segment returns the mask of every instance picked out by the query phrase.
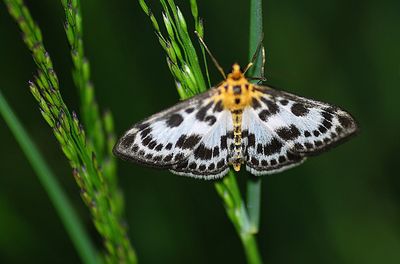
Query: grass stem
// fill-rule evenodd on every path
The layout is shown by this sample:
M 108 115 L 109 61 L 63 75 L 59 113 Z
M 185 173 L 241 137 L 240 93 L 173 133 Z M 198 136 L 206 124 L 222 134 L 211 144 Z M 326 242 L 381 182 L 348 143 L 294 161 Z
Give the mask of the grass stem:
M 260 215 L 261 199 L 261 177 L 249 176 L 250 177 L 247 181 L 247 209 L 249 214 L 249 218 L 251 229 L 254 234 L 258 232 L 259 228 Z M 253 56 L 262 37 L 263 33 L 262 6 L 262 0 L 250 0 L 250 24 L 249 47 L 249 51 L 248 55 L 250 61 Z M 262 75 L 258 77 L 263 77 L 262 68 L 263 70 L 261 51 L 257 56 L 257 58 L 250 72 L 253 76 L 257 76 L 260 74 Z
M 72 205 L 62 188 L 59 184 L 54 174 L 49 167 L 41 154 L 13 112 L 0 90 L 0 113 L 3 117 L 6 123 L 12 132 L 21 148 L 28 160 L 49 197 L 75 247 L 83 263 L 90 264 L 100 263 L 98 258 L 96 250 L 89 237 Z

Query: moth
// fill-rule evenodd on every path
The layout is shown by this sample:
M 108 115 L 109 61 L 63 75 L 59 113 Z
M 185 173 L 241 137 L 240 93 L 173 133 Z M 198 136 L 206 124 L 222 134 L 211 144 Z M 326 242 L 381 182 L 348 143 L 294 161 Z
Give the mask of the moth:
M 113 149 L 113 153 L 122 159 L 157 168 L 167 169 L 176 174 L 205 179 L 221 178 L 228 172 L 231 166 L 238 172 L 243 165 L 253 175 L 260 175 L 277 173 L 300 164 L 309 156 L 317 154 L 341 142 L 357 131 L 357 125 L 353 117 L 345 111 L 335 106 L 264 86 L 250 83 L 241 70 L 239 64 L 234 64 L 231 72 L 223 82 L 201 94 L 180 102 L 170 108 L 155 114 L 134 125 L 121 137 Z

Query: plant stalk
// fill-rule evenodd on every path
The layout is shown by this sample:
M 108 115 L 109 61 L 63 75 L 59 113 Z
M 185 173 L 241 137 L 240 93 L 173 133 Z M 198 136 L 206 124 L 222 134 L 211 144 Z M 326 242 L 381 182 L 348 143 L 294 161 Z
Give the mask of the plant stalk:
M 250 226 L 251 232 L 255 234 L 258 233 L 259 227 L 260 218 L 261 196 L 261 177 L 256 177 L 251 175 L 247 182 L 247 208 L 249 215 Z M 250 0 L 250 24 L 249 47 L 249 61 L 253 56 L 253 55 L 256 50 L 259 43 L 262 39 L 263 31 L 262 8 L 262 0 Z M 264 76 L 262 62 L 263 64 L 262 55 L 260 51 L 256 59 L 254 64 L 250 72 L 253 76 L 262 77 Z M 257 74 L 261 74 L 261 76 L 257 76 Z
M 0 112 L 8 126 L 12 132 L 21 148 L 28 160 L 49 197 L 76 249 L 83 263 L 90 264 L 99 263 L 96 250 L 87 232 L 80 221 L 78 216 L 67 196 L 59 184 L 54 174 L 49 167 L 33 142 L 13 112 L 0 90 Z

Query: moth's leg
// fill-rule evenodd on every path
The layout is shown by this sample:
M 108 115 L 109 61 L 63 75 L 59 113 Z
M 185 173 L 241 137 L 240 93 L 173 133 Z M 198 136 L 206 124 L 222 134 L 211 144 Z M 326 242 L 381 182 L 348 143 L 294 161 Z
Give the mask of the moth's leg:
M 260 40 L 257 46 L 256 50 L 253 55 L 251 60 L 244 69 L 243 72 L 244 75 L 254 64 L 257 59 L 260 52 L 261 50 L 262 54 L 262 64 L 261 69 L 262 67 L 262 74 L 261 74 L 263 77 L 263 72 L 265 60 L 265 53 L 263 45 L 263 36 L 264 38 L 263 32 L 260 39 Z
M 251 80 L 256 80 L 259 82 L 256 84 L 261 84 L 263 82 L 267 81 L 266 77 L 262 76 L 263 77 L 249 77 L 246 79 Z

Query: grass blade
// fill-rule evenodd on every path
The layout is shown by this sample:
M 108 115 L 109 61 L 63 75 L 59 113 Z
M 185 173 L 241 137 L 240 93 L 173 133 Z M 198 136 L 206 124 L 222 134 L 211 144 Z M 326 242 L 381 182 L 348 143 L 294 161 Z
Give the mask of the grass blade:
M 0 112 L 6 123 L 12 132 L 36 174 L 40 182 L 47 193 L 62 222 L 76 249 L 83 263 L 90 264 L 99 263 L 96 251 L 86 231 L 83 227 L 75 211 L 63 190 L 60 186 L 54 174 L 49 167 L 33 142 L 13 112 L 0 90 Z
M 250 175 L 247 181 L 247 209 L 249 214 L 250 228 L 253 233 L 257 233 L 259 228 L 260 215 L 261 199 L 261 177 L 257 177 Z M 263 34 L 262 6 L 262 0 L 250 0 L 250 25 L 249 48 L 249 61 L 253 56 L 254 52 L 255 52 Z M 262 76 L 256 76 L 259 77 L 263 77 L 263 72 L 262 57 L 261 53 L 259 53 L 255 62 L 251 69 L 250 73 L 254 76 L 261 73 Z

